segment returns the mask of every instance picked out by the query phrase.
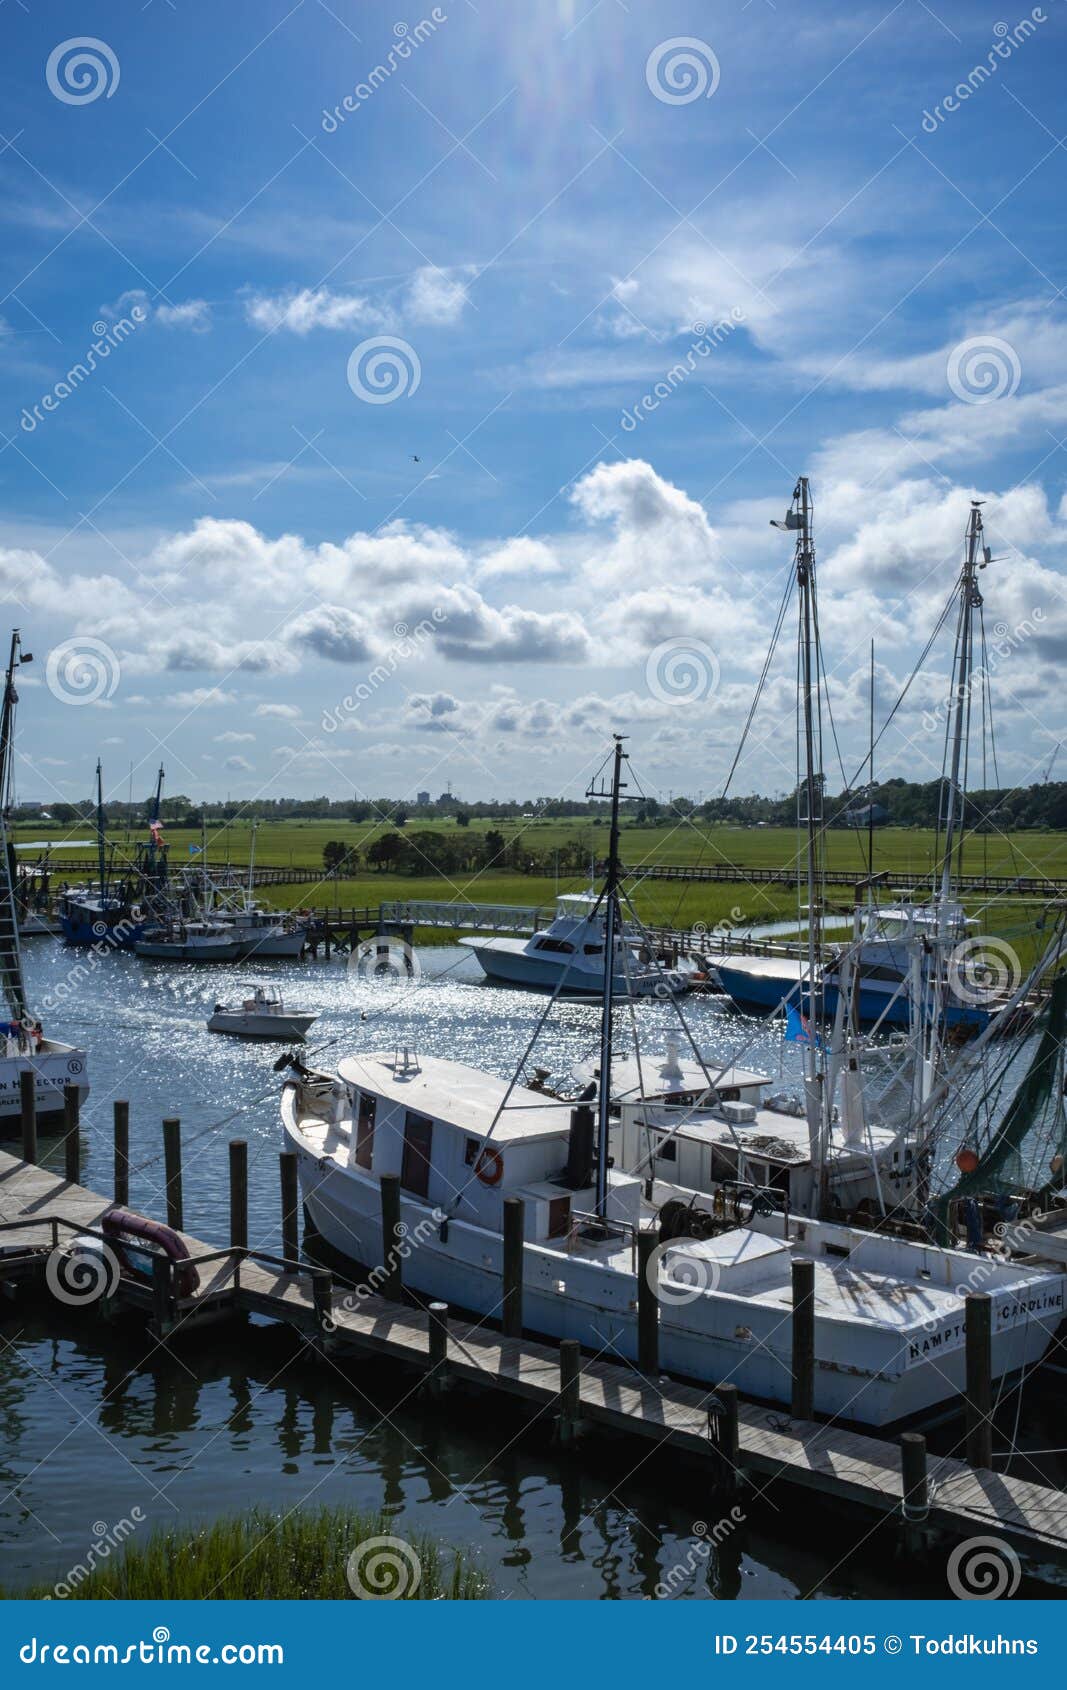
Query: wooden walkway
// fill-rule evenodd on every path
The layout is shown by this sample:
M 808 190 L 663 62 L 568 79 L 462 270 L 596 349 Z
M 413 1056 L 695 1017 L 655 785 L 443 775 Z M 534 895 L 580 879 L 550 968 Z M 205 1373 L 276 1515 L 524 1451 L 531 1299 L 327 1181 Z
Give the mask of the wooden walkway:
M 556 1345 L 506 1337 L 486 1325 L 449 1320 L 442 1364 L 432 1353 L 431 1318 L 421 1309 L 334 1288 L 326 1271 L 242 1250 L 214 1248 L 183 1234 L 202 1281 L 194 1297 L 171 1299 L 164 1313 L 153 1287 L 123 1275 L 113 1300 L 149 1311 L 164 1337 L 221 1313 L 255 1313 L 290 1325 L 338 1355 L 350 1352 L 416 1366 L 441 1389 L 452 1382 L 511 1394 L 552 1420 L 561 1410 L 561 1352 Z M 838 1427 L 792 1419 L 787 1411 L 739 1403 L 735 1475 L 758 1490 L 771 1482 L 798 1485 L 883 1518 L 902 1514 L 901 1456 L 898 1444 Z M 1024 1557 L 1030 1570 L 1067 1565 L 1067 1495 L 1045 1487 L 944 1457 L 930 1459 L 930 1514 L 915 1529 L 923 1539 L 995 1535 Z M 718 1463 L 711 1485 L 731 1480 L 708 1408 L 716 1407 L 713 1391 L 668 1380 L 643 1378 L 634 1368 L 583 1357 L 569 1412 L 574 1430 L 597 1424 Z M 110 1200 L 0 1150 L 0 1281 L 42 1277 L 49 1252 L 79 1232 L 97 1228 Z

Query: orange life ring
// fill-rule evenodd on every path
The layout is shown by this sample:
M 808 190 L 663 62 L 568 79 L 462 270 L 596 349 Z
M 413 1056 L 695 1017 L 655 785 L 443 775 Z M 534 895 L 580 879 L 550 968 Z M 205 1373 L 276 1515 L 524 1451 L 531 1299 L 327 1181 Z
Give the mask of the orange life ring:
M 495 1187 L 500 1183 L 503 1173 L 503 1157 L 499 1150 L 491 1146 L 485 1146 L 481 1152 L 475 1166 L 475 1172 L 478 1179 L 488 1187 Z

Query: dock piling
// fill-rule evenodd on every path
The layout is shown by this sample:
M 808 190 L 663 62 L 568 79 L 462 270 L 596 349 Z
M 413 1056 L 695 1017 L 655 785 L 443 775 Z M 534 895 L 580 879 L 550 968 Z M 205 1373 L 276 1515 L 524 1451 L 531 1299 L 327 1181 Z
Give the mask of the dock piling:
M 652 1230 L 638 1231 L 637 1242 L 638 1337 L 638 1366 L 641 1373 L 650 1377 L 659 1377 L 659 1302 L 657 1293 L 658 1279 L 658 1262 L 655 1258 L 656 1236 Z
M 577 1340 L 563 1339 L 559 1346 L 560 1383 L 558 1431 L 561 1443 L 573 1443 L 580 1434 L 581 1425 L 580 1404 L 580 1345 Z
M 19 1074 L 22 1158 L 26 1163 L 36 1164 L 38 1160 L 37 1122 L 36 1115 L 36 1077 L 33 1069 L 24 1069 Z
M 332 1307 L 333 1275 L 328 1270 L 316 1269 L 312 1275 L 312 1288 L 313 1304 L 316 1322 L 320 1334 L 328 1335 L 333 1328 Z
M 447 1355 L 448 1341 L 448 1303 L 436 1301 L 428 1305 L 428 1337 L 429 1343 L 428 1370 L 425 1382 L 428 1396 L 435 1397 L 441 1396 L 449 1384 Z
M 792 1381 L 791 1414 L 796 1419 L 811 1420 L 813 1416 L 815 1344 L 814 1261 L 808 1258 L 799 1258 L 792 1261 Z
M 117 1205 L 129 1206 L 129 1101 L 116 1099 L 113 1106 L 114 1168 L 114 1200 Z
M 929 1515 L 929 1489 L 926 1439 L 921 1433 L 911 1432 L 900 1435 L 902 1478 L 902 1515 L 904 1522 L 904 1546 L 910 1552 L 922 1548 L 925 1534 L 922 1529 Z
M 525 1206 L 521 1198 L 509 1197 L 503 1201 L 503 1296 L 502 1325 L 505 1336 L 521 1338 L 523 1327 L 523 1281 Z
M 298 1160 L 295 1152 L 283 1151 L 279 1155 L 282 1221 L 282 1254 L 286 1261 L 299 1262 L 299 1227 L 300 1205 L 298 1179 Z
M 966 1390 L 966 1458 L 971 1467 L 992 1468 L 992 1410 L 991 1301 L 988 1293 L 971 1291 L 965 1297 Z
M 230 1242 L 233 1247 L 246 1249 L 248 1245 L 248 1143 L 241 1138 L 229 1141 L 230 1232 Z
M 64 1153 L 65 1177 L 68 1183 L 76 1185 L 80 1183 L 80 1092 L 77 1084 L 67 1084 L 64 1088 Z
M 716 1481 L 718 1488 L 728 1494 L 734 1494 L 741 1488 L 739 1407 L 738 1390 L 735 1385 L 727 1383 L 717 1387 L 712 1404 L 709 1408 L 709 1432 L 720 1460 Z
M 380 1288 L 382 1296 L 391 1301 L 398 1302 L 403 1301 L 402 1260 L 399 1250 L 402 1239 L 400 1212 L 400 1180 L 397 1174 L 382 1174 L 380 1180 L 382 1231 L 383 1277 Z
M 182 1156 L 181 1150 L 180 1121 L 176 1118 L 166 1118 L 163 1123 L 167 1224 L 176 1231 L 183 1230 Z

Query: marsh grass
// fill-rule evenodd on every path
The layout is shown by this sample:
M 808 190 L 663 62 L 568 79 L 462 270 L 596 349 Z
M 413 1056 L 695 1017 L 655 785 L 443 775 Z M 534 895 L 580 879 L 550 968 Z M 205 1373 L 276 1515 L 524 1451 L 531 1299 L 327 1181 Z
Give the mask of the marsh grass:
M 489 1582 L 468 1553 L 442 1545 L 424 1533 L 406 1533 L 390 1518 L 339 1508 L 298 1511 L 281 1518 L 258 1508 L 198 1529 L 160 1531 L 141 1542 L 129 1541 L 121 1558 L 95 1566 L 81 1581 L 67 1578 L 71 1599 L 309 1599 L 354 1599 L 345 1568 L 352 1552 L 375 1538 L 403 1538 L 417 1556 L 422 1572 L 414 1589 L 407 1559 L 398 1565 L 406 1600 L 476 1600 L 491 1596 Z M 377 1572 L 384 1582 L 373 1587 L 390 1594 L 397 1586 L 379 1559 Z M 56 1587 L 48 1586 L 17 1593 L 30 1598 L 52 1596 Z

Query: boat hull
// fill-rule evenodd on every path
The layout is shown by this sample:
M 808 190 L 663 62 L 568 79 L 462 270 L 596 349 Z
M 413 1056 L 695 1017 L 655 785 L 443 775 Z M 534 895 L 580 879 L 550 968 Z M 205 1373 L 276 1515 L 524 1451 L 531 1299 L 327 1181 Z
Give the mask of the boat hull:
M 940 1318 L 920 1340 L 862 1322 L 816 1320 L 815 1411 L 874 1427 L 906 1420 L 960 1394 L 966 1388 L 962 1300 L 957 1314 Z M 660 1304 L 659 1357 L 663 1372 L 713 1385 L 728 1379 L 751 1396 L 788 1405 L 792 1382 L 790 1324 L 781 1309 L 745 1296 L 716 1291 Z M 572 1338 L 600 1353 L 636 1362 L 638 1347 L 634 1275 L 615 1266 L 568 1255 L 562 1250 L 528 1243 L 524 1251 L 523 1326 L 548 1338 Z M 498 1316 L 502 1301 L 503 1241 L 500 1234 L 450 1218 L 446 1244 L 440 1238 L 441 1213 L 402 1193 L 401 1218 L 405 1233 L 404 1282 L 414 1291 L 481 1315 Z M 385 1260 L 378 1183 L 315 1153 L 283 1104 L 287 1146 L 297 1153 L 302 1195 L 309 1220 L 330 1248 L 351 1262 L 367 1268 Z M 1032 1317 L 1000 1330 L 994 1318 L 993 1369 L 995 1379 L 1036 1363 L 1045 1352 L 1063 1315 L 1064 1278 L 1049 1278 L 1047 1318 Z
M 809 1007 L 807 989 L 798 992 L 796 976 L 756 973 L 718 962 L 715 970 L 721 987 L 734 1005 L 743 1011 L 766 1015 L 780 1010 L 785 999 L 792 993 L 791 1003 L 799 1003 L 805 1014 Z M 893 982 L 865 980 L 861 978 L 858 995 L 859 1018 L 862 1026 L 908 1029 L 911 1023 L 909 996 Z M 944 1008 L 945 1024 L 951 1028 L 980 1030 L 988 1023 L 989 1013 L 981 1005 L 949 1004 Z M 831 1019 L 836 1012 L 840 994 L 835 984 L 828 980 L 824 987 L 825 1013 Z
M 149 959 L 190 962 L 216 962 L 237 960 L 240 954 L 237 943 L 231 941 L 201 945 L 194 945 L 181 941 L 163 941 L 144 939 L 136 942 L 132 947 L 138 956 Z
M 282 1042 L 302 1041 L 316 1018 L 315 1014 L 249 1015 L 221 1011 L 214 1014 L 207 1020 L 208 1031 L 252 1040 Z
M 558 959 L 549 954 L 542 957 L 525 951 L 521 942 L 461 938 L 460 943 L 472 951 L 488 979 L 508 986 L 552 992 L 559 984 L 563 969 Z M 666 971 L 652 975 L 635 970 L 628 980 L 624 975 L 616 975 L 613 989 L 618 996 L 624 998 L 631 993 L 640 996 L 662 996 L 682 991 L 685 987 L 679 977 Z M 604 988 L 603 972 L 572 967 L 567 973 L 561 992 L 567 996 L 602 996 Z
M 21 1073 L 30 1070 L 35 1074 L 36 1111 L 38 1127 L 47 1132 L 57 1129 L 62 1124 L 64 1112 L 64 1088 L 69 1084 L 78 1086 L 80 1100 L 84 1101 L 89 1093 L 88 1067 L 85 1050 L 48 1041 L 51 1047 L 31 1056 L 0 1056 L 0 1136 L 8 1138 L 18 1135 L 21 1119 Z

